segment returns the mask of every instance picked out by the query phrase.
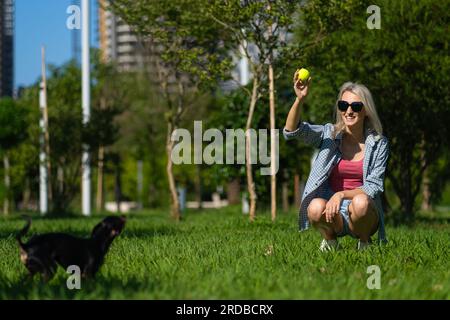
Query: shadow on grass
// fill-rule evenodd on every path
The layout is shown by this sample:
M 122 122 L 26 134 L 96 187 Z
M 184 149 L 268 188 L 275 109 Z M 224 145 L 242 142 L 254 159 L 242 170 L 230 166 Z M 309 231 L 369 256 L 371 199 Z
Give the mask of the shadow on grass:
M 63 276 L 59 276 L 46 283 L 36 276 L 32 281 L 25 277 L 15 282 L 0 278 L 0 299 L 67 299 L 71 300 L 76 299 L 114 299 L 116 298 L 125 299 L 134 293 L 141 292 L 155 292 L 160 283 L 154 278 L 150 278 L 140 279 L 136 277 L 126 277 L 126 279 L 111 276 L 107 277 L 99 275 L 94 279 L 81 280 L 81 289 L 76 289 L 70 290 L 67 286 L 67 279 Z

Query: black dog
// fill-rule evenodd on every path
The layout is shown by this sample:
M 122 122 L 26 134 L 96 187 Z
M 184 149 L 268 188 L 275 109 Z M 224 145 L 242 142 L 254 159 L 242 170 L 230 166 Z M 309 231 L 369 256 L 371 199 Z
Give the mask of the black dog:
M 50 280 L 56 271 L 58 264 L 67 270 L 68 266 L 75 265 L 79 267 L 83 277 L 94 277 L 101 266 L 105 256 L 114 238 L 120 234 L 124 227 L 126 220 L 124 216 L 120 217 L 110 216 L 104 219 L 94 227 L 90 238 L 80 238 L 62 233 L 50 233 L 33 236 L 27 243 L 23 243 L 21 239 L 29 230 L 31 223 L 29 217 L 25 227 L 20 231 L 16 237 L 20 248 L 20 258 L 30 273 L 30 277 L 33 277 L 36 273 L 40 273 L 46 281 Z

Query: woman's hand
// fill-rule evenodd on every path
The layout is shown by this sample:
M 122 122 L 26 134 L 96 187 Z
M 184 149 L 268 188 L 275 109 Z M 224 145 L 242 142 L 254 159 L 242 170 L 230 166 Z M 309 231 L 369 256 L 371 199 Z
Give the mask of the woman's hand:
M 297 78 L 297 76 L 298 70 L 297 70 L 294 75 L 293 81 L 294 83 L 294 90 L 299 100 L 301 100 L 305 97 L 307 96 L 308 92 L 309 85 L 311 81 L 311 77 L 310 76 L 306 82 L 302 82 L 300 79 L 296 80 Z
M 328 223 L 332 223 L 334 218 L 339 212 L 340 205 L 342 201 L 344 198 L 344 196 L 342 192 L 337 192 L 330 198 L 331 199 L 327 202 L 325 210 L 323 214 L 325 214 L 326 222 Z

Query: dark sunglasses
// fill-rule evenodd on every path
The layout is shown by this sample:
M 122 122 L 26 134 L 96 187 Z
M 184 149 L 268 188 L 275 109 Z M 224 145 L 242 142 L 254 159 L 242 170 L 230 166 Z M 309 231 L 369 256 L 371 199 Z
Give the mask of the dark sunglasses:
M 354 112 L 360 112 L 362 109 L 364 105 L 362 102 L 353 102 L 350 104 L 346 101 L 340 100 L 338 102 L 338 109 L 343 112 L 345 112 L 348 108 L 350 106 Z

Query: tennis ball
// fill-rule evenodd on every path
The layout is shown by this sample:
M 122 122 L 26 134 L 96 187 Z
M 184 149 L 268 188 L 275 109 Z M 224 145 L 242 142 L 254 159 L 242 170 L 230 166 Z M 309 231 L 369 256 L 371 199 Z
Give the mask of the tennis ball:
M 309 79 L 310 75 L 309 71 L 307 69 L 303 68 L 302 68 L 298 70 L 297 71 L 297 80 L 299 79 L 303 82 L 307 81 Z

